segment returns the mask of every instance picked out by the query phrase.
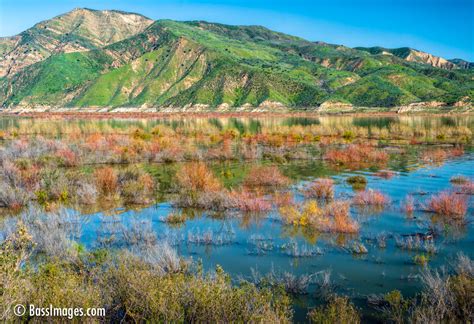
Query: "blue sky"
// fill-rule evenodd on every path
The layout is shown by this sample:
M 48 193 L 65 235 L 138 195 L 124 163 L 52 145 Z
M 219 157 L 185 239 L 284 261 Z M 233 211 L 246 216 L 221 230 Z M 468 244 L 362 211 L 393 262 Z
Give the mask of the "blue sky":
M 256 24 L 265 26 L 271 29 L 299 36 L 313 41 L 317 40 L 350 46 L 374 46 L 395 47 L 408 46 L 449 58 L 458 57 L 474 61 L 474 0 L 333 0 L 319 1 L 241 0 L 215 1 L 211 0 L 179 1 L 141 0 L 108 0 L 104 1 L 84 0 L 0 0 L 0 36 L 8 36 L 16 34 L 30 27 L 36 23 L 68 11 L 76 7 L 86 7 L 96 9 L 116 9 L 140 13 L 154 19 L 166 18 L 180 20 L 204 20 L 232 24 Z

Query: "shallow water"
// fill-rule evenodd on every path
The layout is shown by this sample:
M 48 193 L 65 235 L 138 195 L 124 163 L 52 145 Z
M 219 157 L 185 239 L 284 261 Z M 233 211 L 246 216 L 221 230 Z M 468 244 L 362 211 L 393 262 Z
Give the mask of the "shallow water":
M 95 213 L 73 212 L 81 215 L 83 224 L 78 240 L 90 249 L 101 248 L 120 248 L 124 246 L 123 227 L 144 234 L 156 235 L 159 241 L 169 241 L 183 256 L 202 261 L 205 269 L 213 269 L 218 264 L 236 280 L 240 278 L 251 278 L 253 270 L 265 274 L 271 271 L 280 272 L 287 271 L 297 275 L 314 274 L 329 270 L 337 291 L 348 295 L 361 305 L 364 298 L 371 294 L 385 293 L 397 289 L 407 296 L 411 296 L 421 289 L 417 276 L 423 267 L 414 264 L 413 257 L 422 252 L 408 251 L 397 247 L 396 243 L 403 235 L 428 232 L 433 226 L 442 226 L 442 234 L 434 239 L 437 253 L 430 255 L 429 266 L 436 268 L 450 265 L 460 251 L 474 258 L 474 227 L 472 223 L 474 197 L 470 196 L 467 223 L 460 227 L 437 223 L 435 216 L 418 210 L 410 217 L 401 212 L 401 203 L 408 194 L 413 195 L 420 210 L 431 194 L 452 188 L 449 178 L 460 174 L 474 180 L 474 151 L 468 148 L 462 157 L 450 159 L 439 165 L 423 165 L 409 155 L 392 158 L 387 169 L 396 172 L 390 180 L 377 177 L 374 169 L 348 170 L 335 170 L 322 161 L 293 161 L 278 166 L 284 173 L 294 181 L 291 188 L 297 201 L 305 200 L 300 189 L 317 177 L 332 177 L 335 181 L 336 198 L 350 199 L 355 192 L 344 180 L 354 174 L 367 176 L 368 181 L 367 188 L 379 190 L 391 198 L 391 204 L 381 211 L 362 210 L 351 206 L 351 215 L 362 225 L 358 235 L 323 234 L 306 231 L 283 225 L 276 210 L 263 214 L 219 213 L 191 210 L 182 211 L 189 217 L 186 223 L 178 227 L 165 223 L 164 218 L 174 210 L 166 192 L 177 166 L 168 164 L 148 165 L 144 166 L 161 182 L 161 202 L 145 208 L 132 209 L 122 208 Z M 473 129 L 473 118 L 441 117 L 431 118 L 415 116 L 372 118 L 360 117 L 320 118 L 250 119 L 205 120 L 220 127 L 231 127 L 242 131 L 257 132 L 262 123 L 275 123 L 279 125 L 348 124 L 363 127 L 388 127 L 393 123 L 404 123 L 413 127 L 437 127 L 455 125 L 462 125 Z M 232 187 L 242 181 L 242 174 L 252 166 L 246 162 L 226 162 L 209 164 L 226 186 Z M 176 127 L 198 122 L 190 120 L 152 121 L 99 121 L 111 127 L 142 126 L 148 130 L 157 123 L 176 123 Z M 318 302 L 314 295 L 316 287 L 312 284 L 307 295 L 297 298 L 295 320 L 305 320 L 306 308 Z M 15 122 L 18 126 L 25 121 L 2 119 L 0 123 L 0 129 L 10 129 Z M 353 254 L 352 247 L 355 243 L 364 245 L 369 251 L 365 254 Z M 387 246 L 380 246 L 380 241 L 385 241 Z
M 298 162 L 281 167 L 287 175 L 299 178 L 292 187 L 297 201 L 304 199 L 299 189 L 313 178 L 329 173 L 336 182 L 336 197 L 350 198 L 355 192 L 344 180 L 349 176 L 362 173 L 368 180 L 368 188 L 380 190 L 391 198 L 391 204 L 382 211 L 375 212 L 352 207 L 351 214 L 360 222 L 361 230 L 358 235 L 304 233 L 291 226 L 281 224 L 277 211 L 259 215 L 226 214 L 218 215 L 195 211 L 185 211 L 190 217 L 181 227 L 173 227 L 162 221 L 174 209 L 168 201 L 138 210 L 119 209 L 105 213 L 85 214 L 80 241 L 90 249 L 101 247 L 118 248 L 123 246 L 120 224 L 143 233 L 152 232 L 157 236 L 159 241 L 167 241 L 178 249 L 180 255 L 202 261 L 205 269 L 212 269 L 219 264 L 236 279 L 240 277 L 251 279 L 252 269 L 264 274 L 273 270 L 277 272 L 287 271 L 297 275 L 318 273 L 330 269 L 332 281 L 337 287 L 337 291 L 352 296 L 356 301 L 372 294 L 386 293 L 396 288 L 409 297 L 421 289 L 417 276 L 423 267 L 413 264 L 413 257 L 421 252 L 407 251 L 396 246 L 396 238 L 406 234 L 426 233 L 434 223 L 433 215 L 416 211 L 412 217 L 407 217 L 400 209 L 401 201 L 409 194 L 413 194 L 417 203 L 424 203 L 431 194 L 453 187 L 448 180 L 459 173 L 474 180 L 474 152 L 468 152 L 463 157 L 451 160 L 437 166 L 422 166 L 408 163 L 404 168 L 391 167 L 396 173 L 392 179 L 383 179 L 375 176 L 373 171 L 367 170 L 333 172 L 321 162 Z M 446 226 L 442 235 L 434 239 L 438 252 L 430 256 L 429 266 L 436 268 L 449 265 L 460 251 L 474 258 L 474 227 L 471 222 L 473 213 L 473 200 L 471 196 L 468 214 L 469 223 L 459 228 Z M 314 286 L 310 286 L 309 294 L 299 298 L 295 320 L 304 320 L 306 306 L 315 304 Z M 368 254 L 355 254 L 350 251 L 354 242 L 361 242 L 368 250 Z M 227 168 L 235 170 L 241 167 L 238 162 L 231 165 L 214 165 L 214 169 Z M 310 256 L 295 256 L 291 249 L 292 244 L 299 251 L 306 251 Z M 386 246 L 381 248 L 375 240 L 379 236 L 386 236 Z M 212 233 L 213 241 L 206 243 L 195 241 L 206 237 L 206 233 Z

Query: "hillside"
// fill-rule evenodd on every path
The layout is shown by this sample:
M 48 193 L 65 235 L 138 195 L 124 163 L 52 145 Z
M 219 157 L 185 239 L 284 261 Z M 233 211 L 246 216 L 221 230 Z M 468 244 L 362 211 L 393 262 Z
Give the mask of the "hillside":
M 84 10 L 77 10 L 59 17 L 68 17 L 68 23 L 61 23 L 62 31 L 74 36 L 80 47 L 73 49 L 70 41 L 62 41 L 61 50 L 48 50 L 34 61 L 21 60 L 0 79 L 0 107 L 21 107 L 177 107 L 192 106 L 207 109 L 229 109 L 233 107 L 264 107 L 272 110 L 281 107 L 312 107 L 330 103 L 370 107 L 392 107 L 424 102 L 428 105 L 471 105 L 474 94 L 474 71 L 467 62 L 458 67 L 457 60 L 443 66 L 433 60 L 424 61 L 402 51 L 355 48 L 310 41 L 276 32 L 260 26 L 231 26 L 200 21 L 184 22 L 161 20 L 151 23 L 143 16 L 112 11 L 85 11 L 87 16 L 92 15 L 103 18 L 82 18 L 88 21 L 97 21 L 96 25 L 87 22 L 88 29 L 72 28 L 78 24 L 74 17 Z M 17 46 L 7 40 L 0 42 L 2 52 Z M 52 22 L 55 18 L 34 26 L 28 33 Z M 129 19 L 137 24 L 118 23 Z M 4 66 L 6 61 L 2 56 L 0 65 Z M 108 27 L 91 28 L 102 24 Z
M 101 11 L 86 9 L 76 9 L 70 12 L 40 23 L 16 36 L 4 38 L 0 38 L 0 77 L 16 73 L 23 68 L 32 64 L 43 60 L 53 54 L 84 51 L 99 48 L 122 40 L 142 31 L 151 24 L 152 20 L 140 15 L 111 10 Z

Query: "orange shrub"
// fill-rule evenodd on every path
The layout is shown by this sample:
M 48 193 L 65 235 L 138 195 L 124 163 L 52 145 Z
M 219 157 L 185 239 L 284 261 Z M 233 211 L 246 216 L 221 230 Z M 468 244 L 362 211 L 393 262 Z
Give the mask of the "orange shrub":
M 324 210 L 325 216 L 333 219 L 333 225 L 331 231 L 341 233 L 357 233 L 359 229 L 358 223 L 351 218 L 349 210 L 350 206 L 348 202 L 344 201 L 334 201 L 326 206 Z
M 94 175 L 98 189 L 104 194 L 110 194 L 116 192 L 118 185 L 118 179 L 117 174 L 113 168 L 109 167 L 106 167 L 98 169 L 94 172 Z
M 218 179 L 214 175 L 207 167 L 204 163 L 200 162 L 194 162 L 185 165 L 180 170 L 177 175 L 177 180 L 180 188 L 186 191 L 201 192 L 214 192 L 219 191 L 222 187 Z

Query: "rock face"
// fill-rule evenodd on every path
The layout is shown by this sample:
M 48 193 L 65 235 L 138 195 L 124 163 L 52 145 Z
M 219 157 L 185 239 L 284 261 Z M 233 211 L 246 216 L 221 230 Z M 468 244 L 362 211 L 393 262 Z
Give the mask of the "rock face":
M 353 110 L 353 105 L 349 103 L 338 101 L 329 100 L 322 103 L 319 108 L 318 111 L 322 112 L 339 111 L 343 112 L 344 111 L 348 111 Z
M 373 54 L 392 55 L 403 59 L 409 62 L 413 62 L 418 63 L 431 65 L 431 66 L 443 69 L 451 70 L 452 69 L 468 69 L 474 67 L 472 63 L 459 59 L 448 60 L 444 58 L 430 54 L 425 52 L 410 48 L 406 47 L 401 48 L 389 49 L 381 47 L 371 47 L 369 48 L 359 47 L 356 49 L 363 50 L 369 52 Z
M 429 102 L 422 102 L 412 103 L 408 105 L 400 107 L 397 112 L 400 113 L 408 112 L 421 111 L 427 108 L 433 108 L 446 107 L 448 103 L 436 101 L 431 101 Z
M 410 62 L 414 62 L 428 64 L 435 67 L 446 69 L 451 69 L 456 68 L 455 64 L 441 57 L 435 56 L 431 54 L 411 49 L 409 53 L 404 59 Z
M 25 67 L 45 59 L 53 54 L 83 51 L 102 47 L 117 42 L 141 32 L 154 21 L 141 15 L 110 10 L 101 11 L 86 9 L 76 9 L 70 12 L 42 22 L 14 37 L 0 38 L 0 77 L 7 76 L 15 73 Z

